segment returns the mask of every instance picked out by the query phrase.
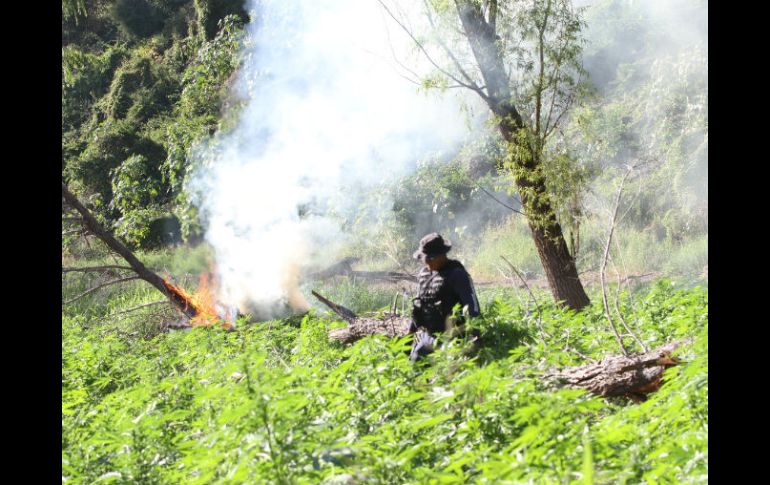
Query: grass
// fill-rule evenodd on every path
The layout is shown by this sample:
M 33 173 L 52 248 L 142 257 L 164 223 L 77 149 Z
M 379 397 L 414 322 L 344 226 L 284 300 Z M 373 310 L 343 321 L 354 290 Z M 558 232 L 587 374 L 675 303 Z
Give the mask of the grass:
M 651 231 L 641 230 L 621 225 L 615 231 L 607 270 L 608 274 L 618 272 L 623 275 L 638 275 L 654 272 L 667 277 L 678 278 L 683 277 L 698 278 L 708 263 L 708 235 L 701 235 L 678 241 L 665 238 L 660 239 Z M 468 257 L 470 271 L 478 281 L 488 280 L 501 281 L 504 276 L 516 279 L 501 258 L 502 255 L 521 271 L 529 272 L 533 277 L 545 277 L 527 225 L 516 217 L 511 217 L 507 222 L 499 226 L 489 228 L 480 238 L 476 252 Z M 577 264 L 579 272 L 596 272 L 600 268 L 607 236 L 608 227 L 588 219 L 581 228 Z

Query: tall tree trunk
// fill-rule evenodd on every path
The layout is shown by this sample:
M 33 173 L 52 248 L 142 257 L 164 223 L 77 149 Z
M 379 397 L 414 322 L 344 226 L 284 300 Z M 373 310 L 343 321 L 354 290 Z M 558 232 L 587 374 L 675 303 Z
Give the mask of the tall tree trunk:
M 579 279 L 574 259 L 570 253 L 547 192 L 538 151 L 530 136 L 520 114 L 512 102 L 510 89 L 504 63 L 496 41 L 495 30 L 485 19 L 478 6 L 467 0 L 455 0 L 459 16 L 485 83 L 488 95 L 485 99 L 490 109 L 498 118 L 498 127 L 503 138 L 510 145 L 522 148 L 521 155 L 514 158 L 514 178 L 528 220 L 528 224 L 553 295 L 557 302 L 575 310 L 580 310 L 591 303 Z

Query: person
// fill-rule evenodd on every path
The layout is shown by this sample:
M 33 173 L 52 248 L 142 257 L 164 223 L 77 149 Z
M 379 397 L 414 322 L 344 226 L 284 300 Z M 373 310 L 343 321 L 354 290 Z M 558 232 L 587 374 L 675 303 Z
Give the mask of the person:
M 435 341 L 435 334 L 449 330 L 454 331 L 463 323 L 451 315 L 455 305 L 460 304 L 465 315 L 472 317 L 480 315 L 479 303 L 471 277 L 461 262 L 447 258 L 447 253 L 451 250 L 452 244 L 437 233 L 431 233 L 422 238 L 418 249 L 413 256 L 425 264 L 418 274 L 418 295 L 413 301 L 412 318 L 409 333 L 415 334 L 414 343 L 410 357 L 413 362 L 432 351 Z

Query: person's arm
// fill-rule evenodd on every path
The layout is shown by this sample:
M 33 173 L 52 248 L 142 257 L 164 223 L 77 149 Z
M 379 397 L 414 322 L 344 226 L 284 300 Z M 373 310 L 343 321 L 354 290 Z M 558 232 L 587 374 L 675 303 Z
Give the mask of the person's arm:
M 480 315 L 480 309 L 475 289 L 469 274 L 465 271 L 461 270 L 456 270 L 449 281 L 452 288 L 459 298 L 462 305 L 468 307 L 469 316 L 474 317 Z

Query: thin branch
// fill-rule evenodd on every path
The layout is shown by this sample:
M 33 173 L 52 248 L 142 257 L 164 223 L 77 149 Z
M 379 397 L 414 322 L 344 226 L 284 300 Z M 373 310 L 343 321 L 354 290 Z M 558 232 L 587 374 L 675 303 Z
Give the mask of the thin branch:
M 541 119 L 542 99 L 545 89 L 544 85 L 545 71 L 544 47 L 545 39 L 545 30 L 546 30 L 551 7 L 551 1 L 549 0 L 544 15 L 542 24 L 537 25 L 539 37 L 538 49 L 539 55 L 539 67 L 538 84 L 536 96 L 535 111 L 535 133 L 536 137 L 539 137 L 541 132 Z
M 549 111 L 544 124 L 544 140 L 549 136 L 558 125 L 564 113 L 568 110 L 574 99 L 574 91 L 576 90 L 572 88 L 562 111 L 551 126 L 550 123 L 557 98 L 555 94 L 551 96 L 551 102 L 549 107 Z M 553 73 L 552 71 L 551 79 L 555 79 L 557 76 L 560 62 L 554 62 Z M 566 39 L 561 46 L 559 54 L 561 54 L 568 43 Z M 565 28 L 563 23 L 561 23 L 560 37 L 562 37 Z M 580 83 L 582 73 L 578 70 L 578 80 L 576 85 Z M 561 59 L 561 55 L 556 56 Z
M 486 101 L 488 100 L 488 96 L 482 91 L 480 87 L 475 84 L 468 84 L 463 82 L 437 64 L 424 47 L 415 37 L 409 29 L 396 17 L 382 0 L 377 0 L 390 16 L 407 34 L 423 53 L 431 64 L 438 70 L 458 84 L 474 91 L 482 97 Z
M 499 267 L 496 268 L 505 281 L 511 284 L 511 285 L 515 284 L 515 279 L 506 273 Z M 529 312 L 529 308 L 530 302 L 528 298 L 525 302 L 519 294 L 519 292 L 516 292 L 516 296 L 520 304 L 526 304 L 526 311 Z
M 575 90 L 571 90 L 566 102 L 563 107 L 563 108 L 557 117 L 552 124 L 550 129 L 545 131 L 543 137 L 545 139 L 552 134 L 559 125 L 563 117 L 567 112 L 569 106 L 573 103 L 575 94 Z
M 538 326 L 540 334 L 542 339 L 544 335 L 549 338 L 553 337 L 543 330 L 542 323 L 542 313 L 541 308 L 538 301 L 535 297 L 529 286 L 526 281 L 521 274 L 510 261 L 508 261 L 503 255 L 499 256 L 502 258 L 516 275 L 517 275 L 524 285 L 530 296 L 533 300 L 537 308 L 538 314 Z
M 163 304 L 170 304 L 170 300 L 161 300 L 159 301 L 155 301 L 136 306 L 130 308 L 125 310 L 108 315 L 108 318 L 113 317 L 134 311 L 151 306 Z
M 483 186 L 476 182 L 476 186 L 480 189 L 491 198 L 503 206 L 509 209 L 514 212 L 526 217 L 526 214 L 512 207 L 511 207 L 498 199 L 492 194 L 486 190 Z
M 566 331 L 567 334 L 563 351 L 567 351 L 572 352 L 586 360 L 590 361 L 592 363 L 597 363 L 597 360 L 589 356 L 584 354 L 573 348 L 569 346 L 569 342 L 570 334 L 568 328 Z
M 457 69 L 467 82 L 475 86 L 478 86 L 475 81 L 464 69 L 459 61 L 454 54 L 446 45 L 440 37 L 438 37 L 437 40 L 439 44 L 453 62 Z M 427 0 L 423 0 L 427 11 L 427 17 L 430 24 L 433 29 L 436 30 L 436 27 L 431 14 L 430 13 L 430 7 L 427 2 Z M 478 88 L 483 90 L 483 86 Z
M 141 279 L 137 276 L 133 276 L 129 277 L 123 278 L 116 280 L 112 280 L 102 284 L 96 286 L 62 303 L 62 305 L 66 305 L 71 303 L 100 289 L 104 287 L 128 281 L 132 280 Z
M 415 79 L 412 79 L 398 72 L 398 74 L 405 79 L 417 85 L 422 85 L 419 81 L 420 75 L 401 62 L 398 58 L 395 52 L 390 36 L 390 30 L 385 22 L 385 31 L 388 42 L 389 49 L 392 57 L 395 62 L 403 69 L 413 75 Z M 371 52 L 373 54 L 378 57 L 384 58 L 378 54 Z
M 622 283 L 620 277 L 620 273 L 617 268 L 613 259 L 613 268 L 614 266 L 617 278 L 617 284 L 614 301 L 614 305 L 615 311 L 621 321 L 622 325 L 628 333 L 640 346 L 646 353 L 650 350 L 645 343 L 637 336 L 635 332 L 631 330 L 628 324 L 625 320 L 619 308 L 619 295 Z
M 64 217 L 61 219 L 63 223 L 66 222 L 73 222 L 82 223 L 83 221 L 84 220 L 80 217 Z
M 104 266 L 82 267 L 62 267 L 62 273 L 75 272 L 95 272 L 102 271 L 110 269 L 114 269 L 133 270 L 133 268 L 127 266 L 111 265 L 106 265 Z
M 606 288 L 605 273 L 609 251 L 615 227 L 618 209 L 623 187 L 627 179 L 634 167 L 630 167 L 625 174 L 622 179 L 616 195 L 613 214 L 611 219 L 610 228 L 606 245 L 605 245 L 600 272 L 600 277 L 603 303 L 606 317 L 619 345 L 625 356 L 628 356 L 628 352 L 619 334 L 610 314 Z

